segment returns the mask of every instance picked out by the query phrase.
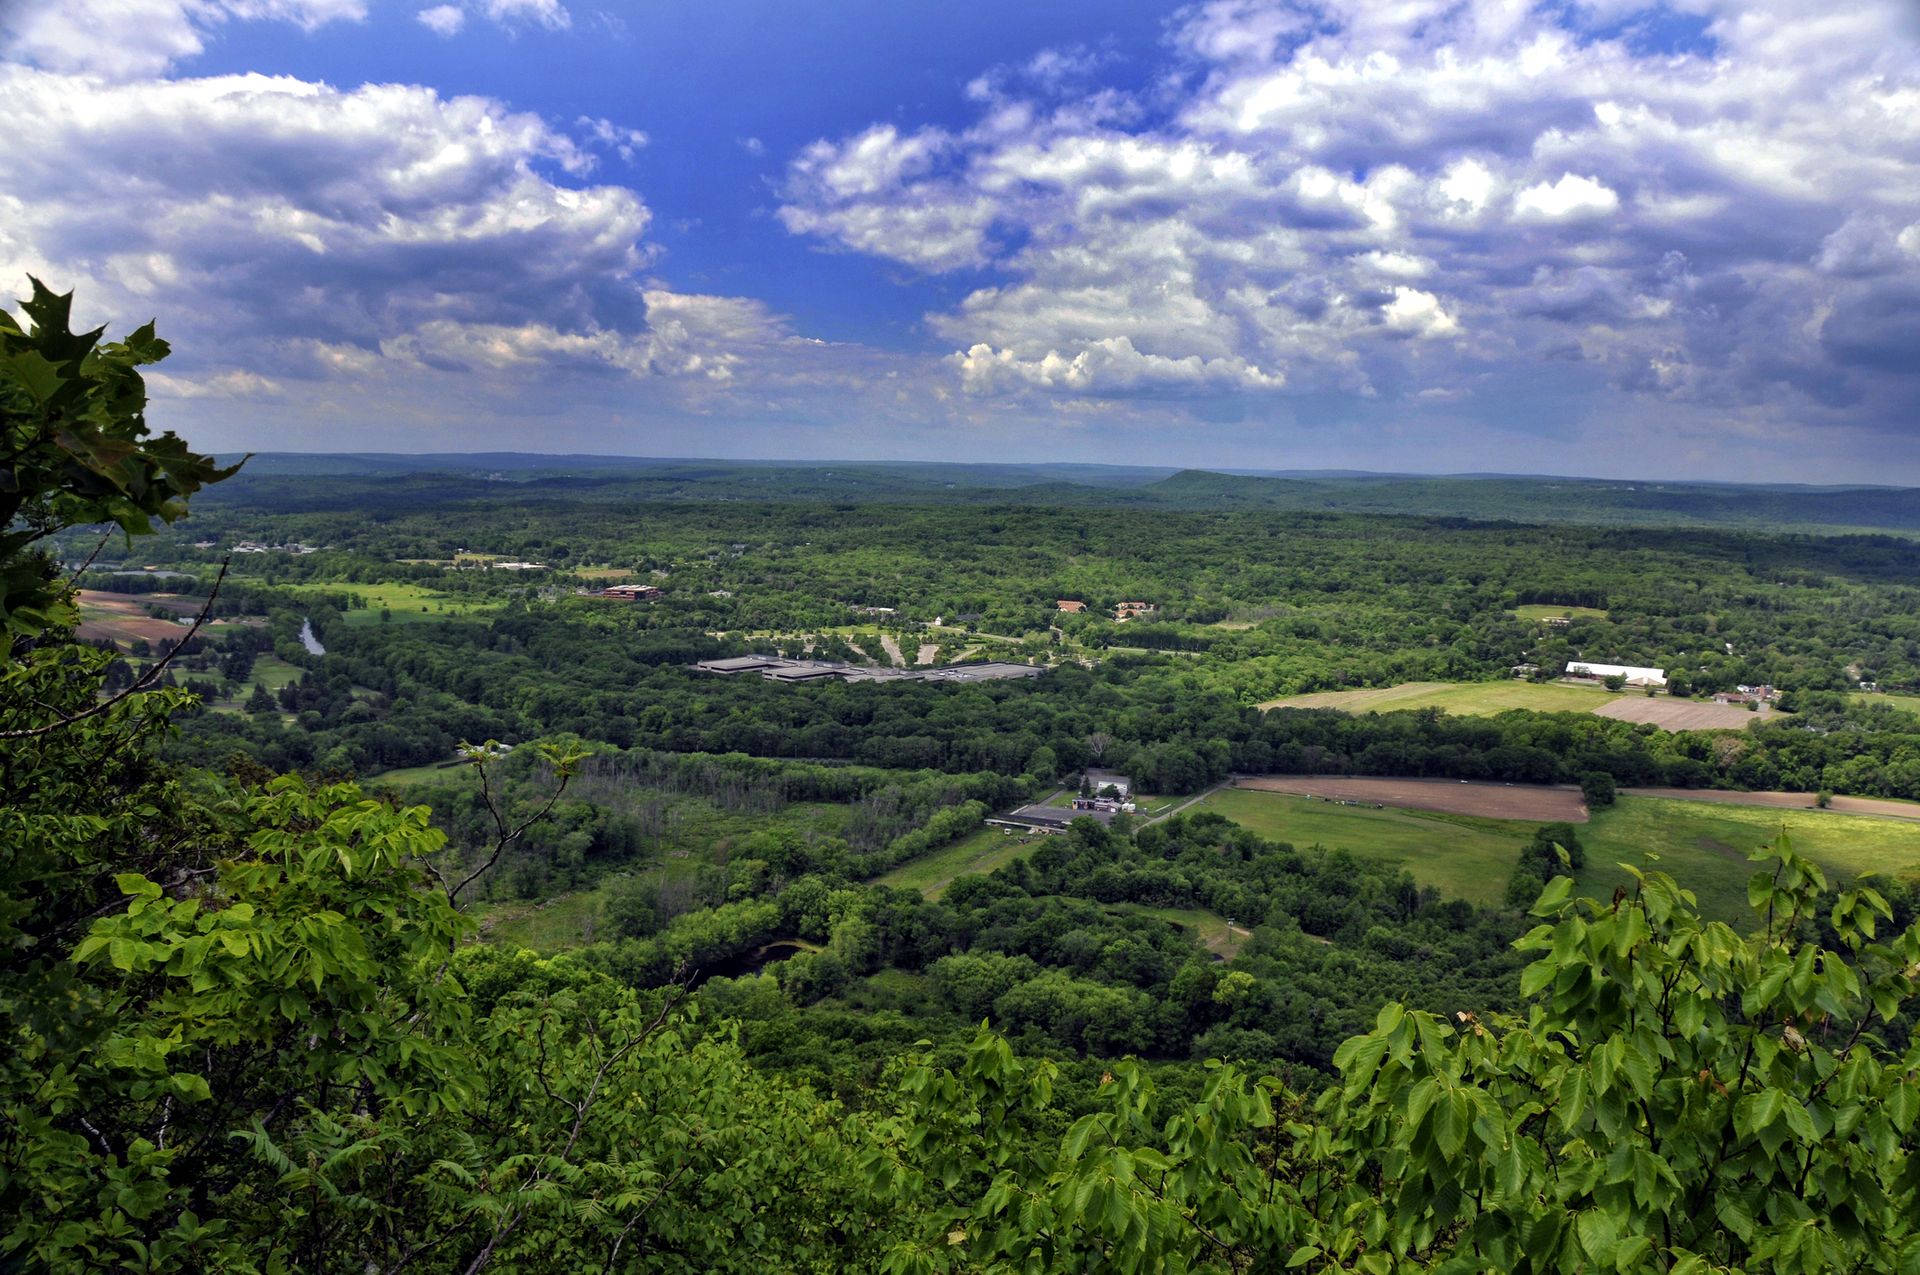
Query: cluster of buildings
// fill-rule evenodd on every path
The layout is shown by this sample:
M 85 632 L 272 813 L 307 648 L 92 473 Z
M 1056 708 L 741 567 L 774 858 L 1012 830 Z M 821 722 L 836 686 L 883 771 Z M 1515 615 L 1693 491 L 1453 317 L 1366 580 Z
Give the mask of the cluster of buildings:
M 586 596 L 638 602 L 649 602 L 658 600 L 663 594 L 663 590 L 658 586 L 649 584 L 627 583 L 610 585 L 600 589 L 584 591 Z
M 855 665 L 841 661 L 802 659 L 777 656 L 754 655 L 698 661 L 693 667 L 700 671 L 725 676 L 756 674 L 770 681 L 792 684 L 838 679 L 847 682 L 895 682 L 899 681 L 970 682 L 1036 677 L 1045 671 L 1043 666 L 999 661 L 920 668 L 892 668 Z
M 1735 690 L 1715 693 L 1713 697 L 1714 702 L 1722 704 L 1771 704 L 1779 698 L 1780 692 L 1773 686 L 1766 684 L 1755 685 L 1741 684 Z
M 1570 661 L 1566 666 L 1566 675 L 1570 677 L 1585 678 L 1602 681 L 1615 676 L 1622 677 L 1625 686 L 1643 688 L 1647 687 L 1664 688 L 1668 680 L 1663 669 L 1599 663 L 1584 661 Z
M 1123 601 L 1115 605 L 1112 615 L 1115 622 L 1123 622 L 1141 616 L 1149 615 L 1157 611 L 1157 604 L 1141 601 Z M 1058 612 L 1069 614 L 1085 613 L 1088 604 L 1082 600 L 1070 599 L 1057 599 L 1055 604 Z
M 294 555 L 304 555 L 317 552 L 323 547 L 294 542 L 270 545 L 264 542 L 245 540 L 236 543 L 231 551 L 236 554 L 249 554 L 273 552 L 282 552 Z M 213 541 L 196 542 L 194 547 L 200 549 L 211 549 L 217 546 Z

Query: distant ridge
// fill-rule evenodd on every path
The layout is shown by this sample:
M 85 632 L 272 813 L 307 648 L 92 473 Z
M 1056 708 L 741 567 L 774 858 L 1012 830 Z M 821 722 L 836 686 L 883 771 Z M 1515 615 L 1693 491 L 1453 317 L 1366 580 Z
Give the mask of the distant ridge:
M 238 478 L 209 495 L 216 504 L 271 493 L 285 507 L 327 508 L 347 497 L 313 478 L 360 480 L 364 499 L 397 500 L 407 490 L 485 502 L 506 485 L 517 500 L 588 498 L 603 501 L 812 501 L 835 503 L 1003 503 L 1026 506 L 1134 505 L 1191 510 L 1253 510 L 1415 516 L 1484 521 L 1645 526 L 1726 526 L 1858 532 L 1920 532 L 1920 488 L 1627 480 L 1541 475 L 1418 475 L 1345 471 L 1239 471 L 1074 463 L 1003 463 L 764 461 L 482 452 L 411 455 L 391 453 L 264 453 L 255 455 Z

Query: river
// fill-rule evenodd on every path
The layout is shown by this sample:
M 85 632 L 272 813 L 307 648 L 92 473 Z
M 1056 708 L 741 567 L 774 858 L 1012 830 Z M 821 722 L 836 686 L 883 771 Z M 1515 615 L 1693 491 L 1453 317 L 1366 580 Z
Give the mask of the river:
M 300 640 L 308 653 L 317 656 L 326 654 L 325 649 L 314 633 L 309 619 L 303 616 L 303 623 L 299 636 Z

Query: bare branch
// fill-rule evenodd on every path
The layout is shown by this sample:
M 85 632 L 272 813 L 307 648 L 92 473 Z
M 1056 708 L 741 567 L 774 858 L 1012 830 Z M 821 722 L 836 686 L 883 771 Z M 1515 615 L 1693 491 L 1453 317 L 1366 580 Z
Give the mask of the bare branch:
M 508 845 L 517 840 L 532 826 L 550 813 L 564 794 L 571 780 L 571 771 L 560 771 L 558 783 L 539 810 L 516 826 L 510 825 L 500 805 L 492 793 L 485 760 L 475 762 L 480 776 L 483 803 L 495 824 L 496 836 L 493 852 L 487 860 L 446 892 L 449 903 L 457 906 L 457 896 L 467 887 L 494 867 Z
M 67 585 L 70 589 L 84 572 L 89 569 L 113 534 L 111 528 L 100 539 L 84 561 L 72 572 L 67 581 Z

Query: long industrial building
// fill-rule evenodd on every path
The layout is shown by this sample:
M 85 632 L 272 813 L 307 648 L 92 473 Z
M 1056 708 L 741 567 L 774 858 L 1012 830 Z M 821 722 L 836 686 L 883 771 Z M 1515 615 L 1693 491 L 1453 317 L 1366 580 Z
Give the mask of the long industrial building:
M 778 656 L 752 655 L 699 661 L 693 667 L 701 671 L 726 676 L 755 673 L 768 680 L 785 683 L 802 683 L 836 678 L 848 682 L 929 681 L 966 683 L 1038 676 L 1046 670 L 1041 665 L 998 661 L 948 665 L 929 668 L 892 668 L 855 665 L 839 661 L 797 659 Z

